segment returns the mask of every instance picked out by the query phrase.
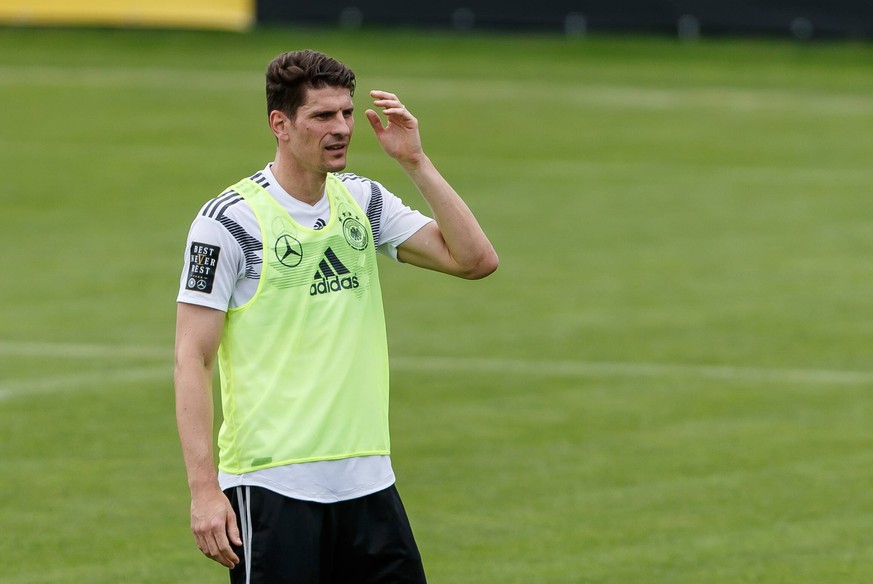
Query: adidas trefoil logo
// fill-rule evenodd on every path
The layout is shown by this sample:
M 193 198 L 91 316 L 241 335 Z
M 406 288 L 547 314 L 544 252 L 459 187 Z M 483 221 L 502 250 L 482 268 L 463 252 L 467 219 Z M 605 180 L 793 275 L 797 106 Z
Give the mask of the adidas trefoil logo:
M 314 281 L 310 288 L 310 295 L 314 296 L 358 288 L 359 284 L 357 276 L 351 273 L 349 269 L 342 263 L 330 247 L 325 250 L 324 255 L 319 264 L 314 276 Z

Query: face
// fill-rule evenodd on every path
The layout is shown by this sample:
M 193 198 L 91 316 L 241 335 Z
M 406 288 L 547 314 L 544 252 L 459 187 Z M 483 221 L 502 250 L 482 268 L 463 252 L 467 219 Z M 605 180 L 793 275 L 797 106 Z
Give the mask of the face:
M 301 170 L 322 173 L 342 171 L 345 167 L 347 153 L 354 126 L 353 115 L 354 108 L 349 89 L 336 87 L 308 88 L 305 101 L 298 109 L 294 118 L 287 121 L 287 140 L 285 144 L 287 152 Z

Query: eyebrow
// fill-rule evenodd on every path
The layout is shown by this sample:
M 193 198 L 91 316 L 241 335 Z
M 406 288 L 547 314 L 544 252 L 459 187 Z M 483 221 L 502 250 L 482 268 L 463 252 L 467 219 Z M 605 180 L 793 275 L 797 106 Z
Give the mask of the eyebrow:
M 312 110 L 310 115 L 314 116 L 318 116 L 328 114 L 333 114 L 337 112 L 341 112 L 354 111 L 355 107 L 352 105 L 348 107 L 339 108 L 335 109 L 329 108 L 317 110 Z

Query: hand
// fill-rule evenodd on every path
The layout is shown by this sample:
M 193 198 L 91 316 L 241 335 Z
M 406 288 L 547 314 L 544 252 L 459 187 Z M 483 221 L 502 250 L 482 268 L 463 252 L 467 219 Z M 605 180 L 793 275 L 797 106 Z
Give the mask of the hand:
M 229 500 L 219 489 L 203 495 L 192 496 L 191 513 L 191 526 L 199 548 L 204 555 L 228 568 L 233 568 L 240 562 L 239 558 L 234 552 L 230 545 L 242 546 L 235 514 Z
M 394 94 L 378 90 L 374 90 L 369 93 L 374 99 L 374 106 L 380 108 L 387 119 L 387 126 L 383 126 L 379 115 L 373 109 L 368 109 L 365 113 L 384 151 L 403 165 L 417 165 L 424 157 L 417 120 L 406 108 Z

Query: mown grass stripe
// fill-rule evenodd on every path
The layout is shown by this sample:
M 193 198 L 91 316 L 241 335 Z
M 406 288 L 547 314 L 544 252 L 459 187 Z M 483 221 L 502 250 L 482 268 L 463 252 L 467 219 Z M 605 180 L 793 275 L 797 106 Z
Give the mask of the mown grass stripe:
M 470 79 L 390 77 L 369 79 L 367 84 L 389 86 L 400 89 L 406 94 L 424 93 L 431 101 L 455 100 L 461 92 L 467 100 L 517 100 L 520 93 L 532 101 L 606 107 L 612 109 L 673 110 L 686 111 L 690 108 L 740 112 L 803 112 L 836 117 L 873 115 L 873 96 L 866 94 L 831 93 L 821 90 L 801 92 L 792 89 L 756 88 L 741 88 L 725 86 L 681 87 L 655 87 L 622 83 L 592 83 L 550 82 L 539 79 L 488 80 Z M 150 88 L 195 89 L 199 91 L 244 93 L 259 85 L 260 77 L 248 71 L 206 71 L 172 68 L 68 67 L 0 65 L 0 87 L 57 86 L 61 78 L 65 86 L 116 88 L 120 86 Z
M 610 377 L 637 378 L 689 377 L 734 382 L 768 382 L 837 385 L 856 385 L 873 383 L 873 372 L 863 371 L 792 368 L 770 368 L 724 365 L 706 365 L 665 363 L 611 362 L 438 356 L 396 356 L 391 359 L 391 368 L 396 371 L 424 372 L 449 371 L 498 375 L 521 375 L 545 378 L 555 377 L 588 378 Z M 110 371 L 100 371 L 43 376 L 0 383 L 0 399 L 9 397 L 67 391 L 99 384 L 170 379 L 172 374 L 169 364 Z M 75 360 L 110 359 L 169 359 L 172 352 L 166 348 L 151 346 L 123 346 L 63 343 L 23 342 L 0 342 L 0 356 L 68 358 Z
M 0 400 L 13 398 L 92 389 L 102 389 L 108 387 L 114 387 L 120 384 L 134 383 L 146 381 L 172 381 L 172 369 L 166 365 L 156 366 L 127 368 L 107 371 L 101 370 L 58 374 L 28 379 L 11 380 L 0 383 Z

